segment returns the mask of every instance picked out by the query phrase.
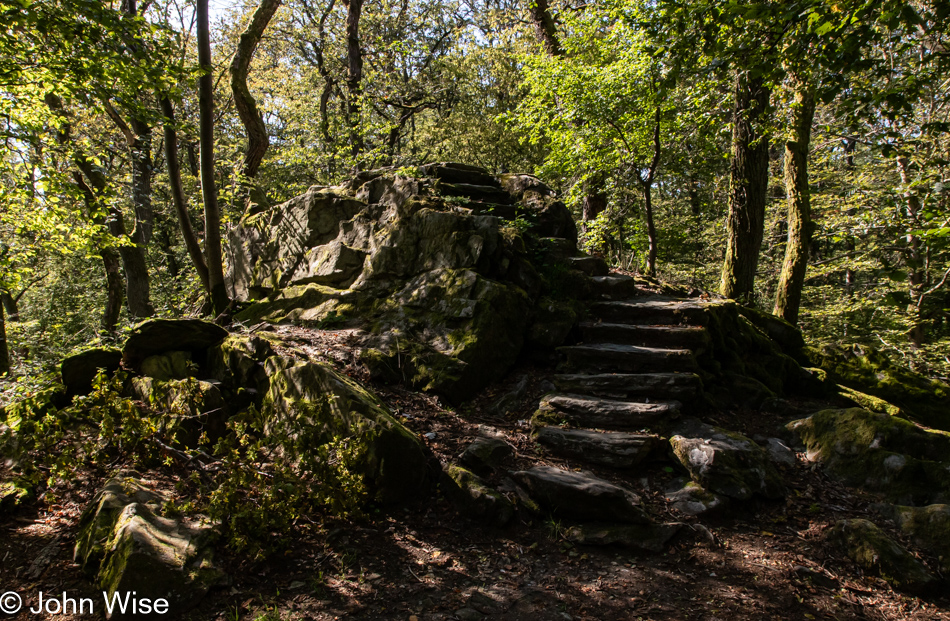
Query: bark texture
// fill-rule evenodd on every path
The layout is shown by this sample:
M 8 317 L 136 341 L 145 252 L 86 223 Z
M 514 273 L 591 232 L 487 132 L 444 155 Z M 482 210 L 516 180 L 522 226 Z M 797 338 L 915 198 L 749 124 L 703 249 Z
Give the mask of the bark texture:
M 208 270 L 208 284 L 212 305 L 216 314 L 224 313 L 230 303 L 224 282 L 223 259 L 221 244 L 221 220 L 215 181 L 214 160 L 214 114 L 212 60 L 210 41 L 209 14 L 209 0 L 197 0 L 197 36 L 199 65 L 202 71 L 198 84 L 199 97 L 200 173 L 205 222 L 205 257 Z
M 563 54 L 556 32 L 556 26 L 552 17 L 547 0 L 529 0 L 529 11 L 531 19 L 535 27 L 536 35 L 548 54 L 558 57 Z
M 792 324 L 797 325 L 807 265 L 812 229 L 808 175 L 808 157 L 812 125 L 815 109 L 814 91 L 810 85 L 799 82 L 792 106 L 792 135 L 785 145 L 784 178 L 787 200 L 788 236 L 784 261 L 778 284 L 773 313 Z
M 172 196 L 182 236 L 192 262 L 205 290 L 210 293 L 208 269 L 198 240 L 193 228 L 187 207 L 187 202 L 182 183 L 180 164 L 178 157 L 178 140 L 174 117 L 174 109 L 171 101 L 166 97 L 162 96 L 159 101 L 165 118 L 163 130 L 165 156 Z
M 746 302 L 752 302 L 756 268 L 763 238 L 765 210 L 767 197 L 769 155 L 769 139 L 761 130 L 769 102 L 770 93 L 762 78 L 753 78 L 740 71 L 736 80 L 731 161 L 730 192 L 727 220 L 727 245 L 719 292 L 727 297 Z
M 245 31 L 241 34 L 237 48 L 230 67 L 231 87 L 235 105 L 248 137 L 248 144 L 242 167 L 242 175 L 247 178 L 255 177 L 269 145 L 269 140 L 263 118 L 247 85 L 247 78 L 252 58 L 266 28 L 274 14 L 281 4 L 281 0 L 262 0 Z
M 360 47 L 359 26 L 363 4 L 363 0 L 349 0 L 347 7 L 346 32 L 347 40 L 347 62 L 348 66 L 347 81 L 347 114 L 350 131 L 350 138 L 352 153 L 355 157 L 364 151 L 363 139 L 360 130 L 362 69 L 363 65 L 363 57 Z

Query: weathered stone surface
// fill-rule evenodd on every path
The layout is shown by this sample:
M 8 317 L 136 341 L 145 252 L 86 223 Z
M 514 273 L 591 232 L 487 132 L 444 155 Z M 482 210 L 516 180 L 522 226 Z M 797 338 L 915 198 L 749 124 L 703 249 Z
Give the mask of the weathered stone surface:
M 157 380 L 185 379 L 192 374 L 192 357 L 191 352 L 183 351 L 171 351 L 166 353 L 149 356 L 142 361 L 140 369 L 142 374 Z
M 680 435 L 673 436 L 670 441 L 675 456 L 686 469 L 693 480 L 708 490 L 736 499 L 745 500 L 756 494 L 768 498 L 781 498 L 784 494 L 784 482 L 769 459 L 766 451 L 750 439 L 738 433 L 715 428 L 709 433 L 702 433 L 690 438 Z
M 443 162 L 423 165 L 418 168 L 423 175 L 435 178 L 448 183 L 458 183 L 474 185 L 501 187 L 497 179 L 488 173 L 485 169 L 475 166 L 451 162 Z
M 639 429 L 656 422 L 678 417 L 680 404 L 676 402 L 665 402 L 643 403 L 611 400 L 581 395 L 553 393 L 543 398 L 534 417 L 534 424 L 539 425 L 552 424 L 557 425 L 566 422 L 579 427 L 614 429 Z
M 904 548 L 889 537 L 873 523 L 864 519 L 840 520 L 827 534 L 827 539 L 842 548 L 848 556 L 864 570 L 877 573 L 896 588 L 910 592 L 924 594 L 934 590 L 941 583 L 926 567 Z
M 769 455 L 770 460 L 774 463 L 785 466 L 794 466 L 797 462 L 795 452 L 783 441 L 777 438 L 768 438 L 765 447 Z
M 600 432 L 576 429 L 564 429 L 553 426 L 543 426 L 534 431 L 535 440 L 556 455 L 573 458 L 596 464 L 619 468 L 629 468 L 637 465 L 646 459 L 657 444 L 657 436 L 619 432 Z
M 903 419 L 856 408 L 837 410 L 824 410 L 806 418 L 789 423 L 788 427 L 806 449 L 806 459 L 823 464 L 828 473 L 847 484 L 881 493 L 893 502 L 915 505 L 950 501 L 950 436 L 942 433 L 926 431 Z
M 666 492 L 666 499 L 671 502 L 672 508 L 686 514 L 699 516 L 719 514 L 727 509 L 729 505 L 729 498 L 710 492 L 694 481 L 685 481 L 679 478 Z
M 584 322 L 579 325 L 585 343 L 612 343 L 639 346 L 685 349 L 689 349 L 698 354 L 705 350 L 709 343 L 709 336 L 704 328 L 696 326 L 646 326 L 597 322 Z
M 546 299 L 541 301 L 538 305 L 535 317 L 527 332 L 526 339 L 527 343 L 538 348 L 549 349 L 562 345 L 567 339 L 577 319 L 577 313 L 573 304 Z
M 944 504 L 935 504 L 922 507 L 883 505 L 878 505 L 874 507 L 881 514 L 894 522 L 901 531 L 911 538 L 922 548 L 929 551 L 938 558 L 940 572 L 947 574 L 950 570 L 950 505 Z
M 558 390 L 570 393 L 593 395 L 620 399 L 635 398 L 646 398 L 674 400 L 684 403 L 692 402 L 700 397 L 703 385 L 699 376 L 692 373 L 647 373 L 635 374 L 607 373 L 605 374 L 560 374 L 554 376 L 554 383 Z
M 525 192 L 522 198 L 522 204 L 527 213 L 526 217 L 531 225 L 531 231 L 540 237 L 564 238 L 576 244 L 577 240 L 577 228 L 572 214 L 563 202 L 554 197 L 541 192 L 529 190 Z
M 641 507 L 639 497 L 631 491 L 589 474 L 572 472 L 549 466 L 537 466 L 528 470 L 512 472 L 511 475 L 543 509 L 565 518 L 589 521 L 649 524 L 650 520 Z
M 298 363 L 289 359 L 273 357 L 266 361 L 265 368 L 271 384 L 262 406 L 266 418 L 265 434 L 278 430 L 291 437 L 297 452 L 314 449 L 326 443 L 347 439 L 359 454 L 361 472 L 369 494 L 382 502 L 397 502 L 419 497 L 425 490 L 429 482 L 428 459 L 426 449 L 417 437 L 395 420 L 375 397 L 349 379 L 339 374 L 328 365 L 317 363 Z
M 502 436 L 483 430 L 476 439 L 470 444 L 466 448 L 459 457 L 462 462 L 471 468 L 481 471 L 495 469 L 515 453 L 513 448 Z
M 632 277 L 619 274 L 609 274 L 604 276 L 595 276 L 590 279 L 592 293 L 597 297 L 603 299 L 614 300 L 625 299 L 635 297 L 643 294 L 643 292 L 637 288 L 636 280 Z
M 361 358 L 374 376 L 392 381 L 405 381 L 419 388 L 440 393 L 455 404 L 470 398 L 489 382 L 500 379 L 516 360 L 522 346 L 530 308 L 529 300 L 521 289 L 482 277 L 472 270 L 435 270 L 421 275 L 410 282 L 392 298 L 392 323 L 380 322 L 377 333 L 367 337 Z
M 565 534 L 566 539 L 578 544 L 603 546 L 610 545 L 618 545 L 642 552 L 659 553 L 663 551 L 672 537 L 677 534 L 683 525 L 678 523 L 669 524 L 645 524 L 627 525 L 605 524 L 585 524 L 569 528 Z
M 138 324 L 133 328 L 123 347 L 123 359 L 127 365 L 136 368 L 148 356 L 173 351 L 192 351 L 205 350 L 221 341 L 228 336 L 227 330 L 212 323 L 196 319 L 151 319 Z
M 578 270 L 589 276 L 606 276 L 609 272 L 609 268 L 603 258 L 595 256 L 580 256 L 576 257 L 570 257 L 566 259 L 567 264 L 570 269 Z
M 207 355 L 208 367 L 210 376 L 230 387 L 258 391 L 266 390 L 267 379 L 262 364 L 267 358 L 276 355 L 272 342 L 264 335 L 232 335 L 209 350 Z
M 169 424 L 176 427 L 175 439 L 177 444 L 192 448 L 197 447 L 202 435 L 212 444 L 227 432 L 226 424 L 231 412 L 217 385 L 210 382 L 190 378 L 183 380 L 158 380 L 145 376 L 139 376 L 131 379 L 132 394 L 137 398 L 160 412 Z
M 684 300 L 660 296 L 645 296 L 631 300 L 598 302 L 591 306 L 591 315 L 602 320 L 617 323 L 644 325 L 675 325 L 682 324 L 705 325 L 707 321 L 707 303 L 697 300 L 688 299 Z
M 586 345 L 566 346 L 557 349 L 566 358 L 558 370 L 575 371 L 656 372 L 671 371 L 688 372 L 696 370 L 698 366 L 692 352 L 687 349 L 666 349 L 607 343 Z
M 197 603 L 211 586 L 221 582 L 223 574 L 212 565 L 211 546 L 218 536 L 215 527 L 202 518 L 172 519 L 161 517 L 160 512 L 167 495 L 150 488 L 145 480 L 135 473 L 120 473 L 108 481 L 80 516 L 74 556 L 77 563 L 110 598 L 113 593 L 135 592 L 139 597 L 168 600 L 170 614 L 177 616 Z
M 895 365 L 886 354 L 865 345 L 841 346 L 826 345 L 819 349 L 806 347 L 804 352 L 811 365 L 823 369 L 832 383 L 844 385 L 855 390 L 881 399 L 900 408 L 901 416 L 910 418 L 931 427 L 950 431 L 950 387 L 946 383 L 934 380 Z
M 0 515 L 6 514 L 14 511 L 33 497 L 33 488 L 23 481 L 19 480 L 13 480 L 0 482 Z
M 123 355 L 119 350 L 112 348 L 92 348 L 67 357 L 63 361 L 60 368 L 63 384 L 68 395 L 86 395 L 92 388 L 92 383 L 100 368 L 109 374 L 118 370 Z
M 514 505 L 500 492 L 491 488 L 485 481 L 473 473 L 457 465 L 447 464 L 445 471 L 452 483 L 448 488 L 449 495 L 458 503 L 468 516 L 485 521 L 496 526 L 503 526 L 509 522 L 514 515 Z
M 502 174 L 497 179 L 503 189 L 517 199 L 521 199 L 527 191 L 534 192 L 543 196 L 554 196 L 554 191 L 552 190 L 537 177 L 529 174 Z

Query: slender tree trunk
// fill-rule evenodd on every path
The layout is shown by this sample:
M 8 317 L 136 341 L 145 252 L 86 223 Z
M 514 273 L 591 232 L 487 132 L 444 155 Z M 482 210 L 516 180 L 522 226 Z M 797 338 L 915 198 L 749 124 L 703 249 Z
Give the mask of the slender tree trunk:
M 550 11 L 547 0 L 528 0 L 529 4 L 528 6 L 531 20 L 534 24 L 537 37 L 544 47 L 546 52 L 552 56 L 558 57 L 562 56 L 563 52 L 556 33 L 556 26 Z
M 172 103 L 167 97 L 161 96 L 159 101 L 165 118 L 163 127 L 165 156 L 173 201 L 178 218 L 179 226 L 187 250 L 204 289 L 210 294 L 208 269 L 198 240 L 193 228 L 187 207 L 187 203 L 181 179 L 181 171 L 178 156 L 178 143 L 177 132 L 175 128 L 174 111 Z
M 151 152 L 151 129 L 146 123 L 133 118 L 131 124 L 135 140 L 130 146 L 132 158 L 133 182 L 132 190 L 135 221 L 132 232 L 129 236 L 134 246 L 120 246 L 126 278 L 127 300 L 130 312 L 135 317 L 149 317 L 155 313 L 150 300 L 150 281 L 146 257 L 146 249 L 151 238 L 154 225 L 154 216 L 151 203 L 151 186 L 153 167 Z
M 11 364 L 7 339 L 6 336 L 6 325 L 3 306 L 0 304 L 0 376 L 9 374 L 11 368 Z
M 812 124 L 815 110 L 814 91 L 810 84 L 799 81 L 792 106 L 792 135 L 785 145 L 784 177 L 787 199 L 788 236 L 783 267 L 779 279 L 773 313 L 792 324 L 797 325 L 807 265 L 812 229 L 808 175 L 808 157 Z
M 210 39 L 208 0 L 197 0 L 197 36 L 199 63 L 202 74 L 199 78 L 198 88 L 199 92 L 200 174 L 205 220 L 205 257 L 208 270 L 208 285 L 215 314 L 225 313 L 230 301 L 225 287 L 221 241 L 221 220 L 215 181 L 214 160 L 214 114 L 212 62 Z
M 347 6 L 346 32 L 347 38 L 347 61 L 348 65 L 347 84 L 347 121 L 349 125 L 352 155 L 357 156 L 363 152 L 364 148 L 362 134 L 360 130 L 361 100 L 361 88 L 363 59 L 360 47 L 359 26 L 363 0 L 349 0 Z
M 741 71 L 737 76 L 733 120 L 730 191 L 727 221 L 727 246 L 720 287 L 720 294 L 748 303 L 753 302 L 754 282 L 764 231 L 764 222 L 767 194 L 769 159 L 769 139 L 761 131 L 761 124 L 765 119 L 770 93 L 762 78 L 753 78 Z
M 652 189 L 661 156 L 660 124 L 661 118 L 661 112 L 658 105 L 655 111 L 653 134 L 653 154 L 645 177 L 640 178 L 645 200 L 645 212 L 647 225 L 648 239 L 647 276 L 656 277 L 656 262 L 658 250 L 658 241 L 654 218 L 652 198 Z
M 19 317 L 18 302 L 16 298 L 7 291 L 3 291 L 0 295 L 0 300 L 5 311 L 9 322 L 19 322 Z
M 281 0 L 262 0 L 254 13 L 250 22 L 240 37 L 238 45 L 230 67 L 231 87 L 235 105 L 248 137 L 248 144 L 242 167 L 242 175 L 248 179 L 254 178 L 269 145 L 269 141 L 262 115 L 247 85 L 247 78 L 252 58 L 266 28 L 274 14 L 281 4 Z
M 924 287 L 923 256 L 920 237 L 914 231 L 920 227 L 919 216 L 921 206 L 919 197 L 910 187 L 909 160 L 903 156 L 899 156 L 896 161 L 902 184 L 907 188 L 904 194 L 907 209 L 908 225 L 905 238 L 908 248 L 906 259 L 908 270 L 908 281 L 910 300 L 907 310 L 911 317 L 912 324 L 908 334 L 915 349 L 920 348 L 925 340 L 925 334 L 920 302 Z

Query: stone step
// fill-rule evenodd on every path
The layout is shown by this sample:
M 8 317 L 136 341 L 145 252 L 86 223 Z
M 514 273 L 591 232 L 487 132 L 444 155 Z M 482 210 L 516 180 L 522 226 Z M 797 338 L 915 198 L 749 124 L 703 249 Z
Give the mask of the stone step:
M 708 318 L 706 311 L 707 304 L 699 300 L 669 298 L 664 296 L 646 296 L 641 298 L 627 300 L 598 302 L 591 305 L 590 312 L 593 317 L 607 322 L 637 325 L 677 325 L 681 324 L 706 325 Z
M 645 398 L 675 400 L 687 404 L 700 398 L 703 388 L 702 381 L 698 375 L 691 373 L 653 373 L 633 374 L 611 373 L 609 374 L 562 374 L 554 376 L 553 381 L 558 390 L 564 392 L 620 399 L 640 399 Z
M 595 298 L 610 300 L 621 300 L 643 295 L 643 292 L 637 289 L 635 279 L 629 276 L 618 274 L 610 274 L 603 276 L 594 276 L 590 278 L 591 284 L 591 290 Z
M 542 399 L 534 419 L 536 423 L 554 422 L 563 420 L 577 427 L 629 430 L 646 428 L 652 424 L 679 416 L 682 406 L 678 401 L 659 401 L 651 403 L 628 402 L 568 393 L 551 393 Z
M 569 268 L 580 271 L 592 277 L 605 276 L 609 273 L 609 268 L 604 259 L 594 256 L 579 256 L 577 257 L 568 257 L 566 261 Z
M 641 372 L 665 372 L 672 371 L 691 372 L 697 370 L 698 366 L 692 351 L 685 349 L 672 349 L 645 347 L 611 343 L 600 343 L 587 345 L 563 346 L 556 349 L 564 356 L 564 361 L 559 367 L 559 371 L 586 371 Z
M 635 524 L 651 524 L 650 519 L 640 505 L 640 498 L 630 490 L 586 473 L 573 472 L 550 466 L 536 466 L 528 470 L 511 472 L 511 477 L 527 491 L 529 497 L 543 509 L 561 517 L 575 520 Z
M 565 429 L 555 426 L 544 426 L 537 429 L 534 434 L 536 441 L 544 446 L 554 454 L 559 456 L 579 459 L 590 463 L 617 468 L 630 468 L 642 462 L 653 450 L 657 445 L 658 440 L 657 436 L 623 432 L 602 432 L 578 429 Z
M 705 350 L 708 346 L 710 338 L 705 328 L 696 326 L 669 326 L 635 325 L 601 322 L 585 322 L 580 324 L 583 342 L 588 344 L 599 343 L 612 343 L 642 346 L 654 346 L 687 349 L 691 349 L 697 354 Z

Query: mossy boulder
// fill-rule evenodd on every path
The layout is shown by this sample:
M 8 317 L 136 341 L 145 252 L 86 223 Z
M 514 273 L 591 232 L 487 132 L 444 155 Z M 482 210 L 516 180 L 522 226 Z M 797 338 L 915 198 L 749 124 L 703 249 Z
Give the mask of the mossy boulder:
M 192 353 L 187 351 L 170 351 L 166 353 L 149 356 L 142 361 L 140 371 L 144 375 L 157 380 L 177 380 L 184 379 L 192 375 L 193 370 Z
M 25 481 L 18 479 L 0 482 L 0 515 L 11 513 L 24 504 L 32 499 L 34 495 L 33 487 Z
M 930 427 L 950 431 L 950 386 L 942 382 L 930 379 L 894 364 L 885 353 L 865 345 L 842 346 L 838 345 L 826 345 L 819 348 L 808 347 L 804 351 L 812 366 L 823 368 L 832 382 L 878 398 L 900 409 L 902 415 Z
M 392 381 L 404 381 L 418 388 L 439 393 L 455 404 L 473 397 L 484 386 L 501 378 L 515 362 L 522 348 L 530 307 L 530 300 L 522 290 L 515 286 L 486 278 L 471 270 L 433 270 L 410 280 L 384 307 L 372 333 L 365 340 L 361 358 L 373 376 Z
M 269 337 L 267 333 L 259 334 L 232 334 L 223 341 L 209 349 L 207 356 L 207 363 L 210 376 L 232 390 L 253 391 L 255 397 L 266 392 L 267 378 L 263 364 L 269 358 L 276 355 L 274 337 Z
M 100 370 L 110 375 L 119 369 L 123 353 L 116 348 L 100 348 L 87 349 L 67 357 L 63 360 L 60 366 L 62 381 L 68 396 L 88 394 L 92 388 L 93 381 Z
M 377 398 L 351 380 L 339 374 L 329 365 L 318 363 L 300 363 L 286 358 L 272 357 L 265 362 L 265 369 L 271 383 L 261 406 L 265 417 L 265 434 L 289 444 L 286 448 L 300 454 L 330 443 L 345 443 L 352 447 L 351 453 L 358 462 L 351 466 L 361 476 L 370 497 L 385 503 L 400 502 L 420 497 L 427 489 L 430 479 L 427 450 L 417 437 L 393 418 Z
M 750 439 L 738 433 L 717 428 L 713 428 L 690 436 L 676 435 L 669 439 L 674 455 L 693 480 L 707 490 L 738 500 L 747 500 L 757 495 L 767 498 L 781 498 L 785 491 L 784 481 L 770 460 L 767 451 Z
M 122 349 L 123 363 L 128 369 L 138 370 L 142 362 L 150 356 L 173 351 L 188 351 L 197 359 L 202 359 L 205 351 L 228 336 L 227 330 L 210 322 L 197 319 L 152 319 L 140 323 L 133 327 Z
M 480 477 L 459 465 L 449 464 L 443 469 L 448 478 L 443 487 L 450 498 L 459 505 L 461 509 L 466 515 L 485 522 L 495 526 L 503 526 L 509 522 L 514 515 L 514 505 L 500 492 L 492 488 Z
M 940 571 L 944 574 L 950 573 L 950 505 L 944 504 L 936 504 L 921 507 L 882 505 L 876 507 L 879 513 L 893 521 L 899 530 L 916 542 L 920 547 L 929 551 L 937 557 L 939 564 Z
M 526 335 L 527 344 L 536 348 L 549 350 L 564 344 L 577 321 L 579 313 L 574 302 L 557 301 L 546 298 L 538 303 L 535 315 Z
M 880 493 L 893 502 L 916 505 L 950 500 L 950 435 L 941 432 L 925 430 L 904 419 L 857 408 L 820 411 L 807 418 L 791 422 L 787 427 L 805 448 L 807 460 L 823 464 L 829 474 L 850 485 Z
M 681 529 L 683 524 L 679 523 L 661 524 L 595 524 L 574 525 L 566 530 L 564 537 L 569 541 L 583 545 L 608 546 L 622 546 L 639 552 L 660 553 L 666 548 L 669 542 Z
M 170 380 L 164 381 L 145 376 L 133 377 L 131 383 L 132 394 L 158 412 L 164 420 L 163 425 L 175 429 L 174 435 L 177 445 L 193 448 L 198 446 L 203 437 L 212 444 L 226 433 L 226 423 L 232 412 L 217 385 L 211 382 L 190 378 L 182 380 Z
M 940 582 L 925 566 L 903 547 L 885 534 L 877 525 L 865 519 L 840 520 L 825 536 L 828 541 L 838 546 L 857 564 L 863 569 L 881 576 L 896 588 L 913 593 L 924 594 L 929 593 L 939 586 Z
M 725 511 L 729 505 L 729 498 L 709 491 L 694 481 L 684 481 L 680 478 L 666 491 L 666 500 L 670 502 L 672 508 L 689 515 L 705 516 L 719 514 Z
M 177 616 L 197 603 L 211 587 L 222 582 L 224 575 L 212 564 L 212 547 L 218 536 L 215 526 L 199 516 L 191 518 L 168 518 L 161 515 L 163 506 L 169 498 L 168 494 L 158 490 L 134 472 L 122 472 L 111 478 L 96 495 L 80 517 L 76 539 L 74 558 L 84 572 L 111 598 L 114 593 L 123 594 L 134 591 L 139 598 L 164 599 L 170 604 L 169 613 Z

